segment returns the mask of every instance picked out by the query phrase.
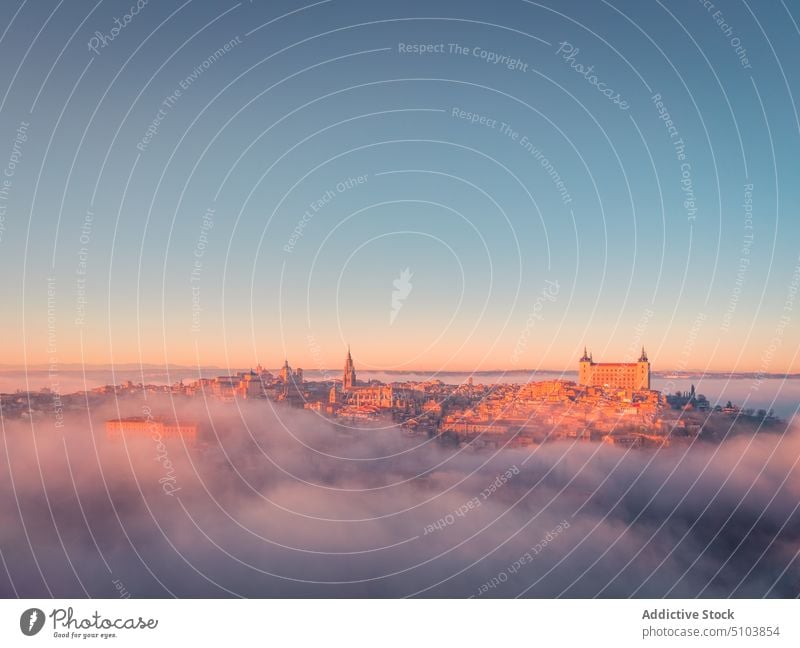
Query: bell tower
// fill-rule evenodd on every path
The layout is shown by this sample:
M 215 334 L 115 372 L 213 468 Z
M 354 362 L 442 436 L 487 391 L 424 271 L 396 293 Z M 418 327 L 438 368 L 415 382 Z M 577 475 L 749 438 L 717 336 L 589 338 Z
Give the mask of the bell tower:
M 348 347 L 348 352 L 344 369 L 343 380 L 343 389 L 347 391 L 351 390 L 356 384 L 356 373 L 349 346 Z

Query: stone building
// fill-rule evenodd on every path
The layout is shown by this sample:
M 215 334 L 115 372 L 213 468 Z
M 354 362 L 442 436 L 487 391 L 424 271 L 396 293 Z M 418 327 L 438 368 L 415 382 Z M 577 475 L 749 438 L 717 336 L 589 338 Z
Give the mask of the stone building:
M 637 362 L 629 363 L 595 363 L 591 355 L 584 348 L 584 353 L 579 362 L 579 385 L 622 389 L 634 391 L 643 390 L 650 390 L 650 364 L 646 352 L 643 346 L 641 356 Z

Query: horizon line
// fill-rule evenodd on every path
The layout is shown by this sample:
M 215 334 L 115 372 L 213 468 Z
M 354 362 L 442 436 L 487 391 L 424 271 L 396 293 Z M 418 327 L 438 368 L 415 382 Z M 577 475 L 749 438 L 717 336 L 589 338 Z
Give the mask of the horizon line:
M 98 363 L 58 362 L 56 371 L 93 370 L 112 370 L 125 371 L 154 369 L 171 370 L 219 370 L 225 372 L 245 371 L 256 366 L 247 364 L 223 366 L 214 364 L 198 365 L 130 362 L 111 364 Z M 501 368 L 476 370 L 472 369 L 374 369 L 362 368 L 358 373 L 411 374 L 438 374 L 442 375 L 465 374 L 481 375 L 492 374 L 535 374 L 540 373 L 555 374 L 578 373 L 578 369 L 528 368 L 501 369 Z M 749 369 L 730 369 L 710 370 L 682 368 L 684 369 L 665 369 L 651 370 L 651 374 L 662 376 L 670 374 L 710 376 L 719 375 L 750 375 L 755 374 L 765 377 L 800 377 L 800 372 L 767 372 Z M 50 371 L 53 367 L 47 363 L 36 363 L 31 365 L 15 364 L 0 364 L 0 371 Z M 299 367 L 307 374 L 326 373 L 334 373 L 332 368 L 312 368 Z M 280 371 L 281 366 L 271 367 L 262 367 L 271 372 Z

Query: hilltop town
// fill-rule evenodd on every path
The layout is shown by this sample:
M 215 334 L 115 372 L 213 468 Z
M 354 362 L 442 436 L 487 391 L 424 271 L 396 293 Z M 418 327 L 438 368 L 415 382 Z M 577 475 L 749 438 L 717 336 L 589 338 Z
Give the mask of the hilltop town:
M 166 394 L 175 399 L 207 399 L 231 403 L 237 401 L 269 401 L 318 413 L 337 425 L 348 428 L 392 424 L 410 436 L 423 435 L 474 448 L 525 447 L 559 439 L 599 442 L 626 447 L 666 447 L 699 439 L 714 441 L 740 431 L 767 429 L 780 422 L 771 412 L 742 410 L 731 403 L 713 406 L 707 397 L 692 390 L 668 395 L 650 388 L 651 367 L 644 348 L 637 362 L 597 363 L 586 350 L 578 362 L 578 380 L 549 380 L 512 384 L 475 384 L 472 377 L 460 384 L 449 384 L 439 380 L 382 382 L 375 380 L 359 381 L 352 355 L 348 349 L 341 378 L 306 380 L 302 369 L 292 369 L 287 360 L 275 375 L 262 367 L 236 374 L 165 385 L 135 384 L 131 381 L 64 396 L 49 390 L 0 395 L 0 407 L 5 418 L 52 418 L 55 427 L 62 427 L 66 412 L 100 406 L 111 396 L 118 400 L 144 393 Z M 167 416 L 147 414 L 106 421 L 107 436 L 115 439 L 124 434 L 139 435 L 157 430 L 160 436 L 180 436 L 192 442 L 198 438 L 198 426 L 192 421 L 175 421 Z

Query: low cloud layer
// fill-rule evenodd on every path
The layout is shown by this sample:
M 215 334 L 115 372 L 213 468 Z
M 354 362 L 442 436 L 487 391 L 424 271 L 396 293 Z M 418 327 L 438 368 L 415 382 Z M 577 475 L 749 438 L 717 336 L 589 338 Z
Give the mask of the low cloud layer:
M 102 423 L 109 417 L 142 415 L 143 400 L 127 399 L 102 410 L 69 413 L 62 429 L 46 418 L 28 422 L 4 420 L 0 448 L 0 593 L 5 597 L 117 597 L 120 586 L 133 597 L 402 597 L 406 596 L 555 597 L 726 597 L 797 596 L 800 592 L 800 480 L 796 463 L 800 454 L 800 434 L 794 429 L 658 451 L 626 451 L 596 443 L 551 443 L 534 449 L 473 452 L 402 434 L 399 429 L 347 430 L 308 412 L 283 409 L 264 402 L 204 405 L 199 401 L 177 403 L 149 398 L 147 405 L 155 412 L 199 422 L 204 440 L 193 448 L 171 439 L 161 448 L 153 438 L 107 440 Z

